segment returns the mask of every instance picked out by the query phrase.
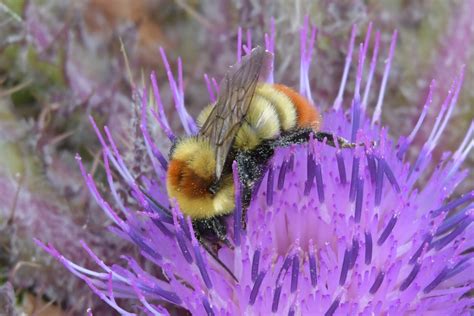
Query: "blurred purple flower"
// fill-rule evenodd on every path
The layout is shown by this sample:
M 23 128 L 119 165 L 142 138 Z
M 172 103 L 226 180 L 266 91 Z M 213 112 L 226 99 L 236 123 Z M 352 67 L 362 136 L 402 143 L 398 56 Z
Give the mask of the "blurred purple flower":
M 398 314 L 468 315 L 474 300 L 465 294 L 473 288 L 473 209 L 474 191 L 447 201 L 454 189 L 467 175 L 460 167 L 474 145 L 472 125 L 455 154 L 446 153 L 440 162 L 431 164 L 431 155 L 446 127 L 457 100 L 463 79 L 463 70 L 455 79 L 447 94 L 431 133 L 414 163 L 408 162 L 405 154 L 422 124 L 432 100 L 433 82 L 419 120 L 411 134 L 395 143 L 379 124 L 383 100 L 397 35 L 393 35 L 372 119 L 365 114 L 379 51 L 380 33 L 376 33 L 368 75 L 363 74 L 372 32 L 370 23 L 364 43 L 360 43 L 354 91 L 349 112 L 343 110 L 345 86 L 352 60 L 356 31 L 353 27 L 340 89 L 331 109 L 325 112 L 324 129 L 365 145 L 353 150 L 341 150 L 311 140 L 308 144 L 279 149 L 269 163 L 267 172 L 255 192 L 249 208 L 246 231 L 240 225 L 241 208 L 238 177 L 235 165 L 236 209 L 229 221 L 229 234 L 235 248 L 221 247 L 218 256 L 225 266 L 219 264 L 197 241 L 189 218 L 184 218 L 178 209 L 170 209 L 165 187 L 166 161 L 149 134 L 147 112 L 151 112 L 170 139 L 175 137 L 167 121 L 154 75 L 151 82 L 158 109 L 149 109 L 147 91 L 142 92 L 142 130 L 148 154 L 156 173 L 154 177 L 142 179 L 143 187 L 136 183 L 105 126 L 106 141 L 92 119 L 91 120 L 104 149 L 104 161 L 109 186 L 119 213 L 103 199 L 93 180 L 77 158 L 87 185 L 96 200 L 115 225 L 111 230 L 138 246 L 143 257 L 163 271 L 159 274 L 140 266 L 135 258 L 123 255 L 126 265 L 107 265 L 82 241 L 83 247 L 101 268 L 96 271 L 84 268 L 65 258 L 51 245 L 39 244 L 77 276 L 85 281 L 98 296 L 124 315 L 132 314 L 119 307 L 118 298 L 134 299 L 147 314 L 173 314 L 172 306 L 183 308 L 196 315 L 277 314 L 349 315 Z M 310 100 L 309 69 L 316 33 L 306 22 L 301 31 L 300 92 Z M 195 124 L 185 110 L 180 62 L 177 79 L 173 76 L 163 51 L 162 53 L 177 110 L 187 134 L 195 132 Z M 129 187 L 137 206 L 126 205 L 116 191 L 110 163 Z M 266 48 L 273 52 L 275 34 L 273 29 L 265 38 Z M 239 31 L 238 58 L 252 46 L 250 39 L 244 47 Z M 210 98 L 215 98 L 218 88 L 212 79 L 207 79 Z
M 7 283 L 0 285 L 0 310 L 4 313 L 6 313 L 3 315 L 14 315 L 15 313 L 15 297 L 13 288 L 11 284 L 7 282 Z

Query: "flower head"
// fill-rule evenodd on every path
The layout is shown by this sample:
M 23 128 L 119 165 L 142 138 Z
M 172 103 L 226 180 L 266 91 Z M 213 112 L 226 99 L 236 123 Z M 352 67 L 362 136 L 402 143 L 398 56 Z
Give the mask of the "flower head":
M 422 114 L 412 133 L 396 142 L 389 137 L 386 129 L 380 127 L 380 117 L 397 34 L 393 35 L 372 119 L 367 115 L 375 68 L 379 53 L 380 34 L 376 32 L 368 74 L 364 76 L 364 64 L 369 51 L 372 24 L 359 48 L 354 93 L 348 110 L 344 111 L 344 91 L 352 61 L 356 31 L 353 27 L 339 93 L 324 118 L 323 129 L 364 145 L 347 151 L 311 139 L 307 144 L 278 149 L 268 165 L 265 175 L 255 189 L 248 210 L 245 230 L 241 224 L 242 209 L 237 166 L 233 167 L 236 192 L 236 209 L 228 221 L 231 247 L 223 246 L 215 256 L 196 239 L 190 219 L 184 217 L 177 207 L 170 207 L 164 186 L 167 162 L 150 135 L 147 117 L 148 99 L 145 90 L 141 93 L 143 138 L 156 175 L 137 182 L 125 164 L 108 128 L 104 128 L 106 139 L 91 119 L 104 150 L 104 162 L 108 183 L 118 211 L 103 199 L 94 181 L 78 160 L 87 185 L 96 201 L 114 222 L 113 232 L 138 246 L 140 253 L 153 267 L 141 267 L 135 258 L 124 255 L 125 265 L 107 265 L 83 243 L 84 248 L 100 267 L 97 271 L 78 266 L 57 252 L 53 246 L 39 243 L 76 275 L 85 281 L 96 294 L 122 314 L 131 314 L 118 305 L 117 298 L 136 299 L 143 311 L 154 314 L 167 313 L 170 306 L 178 306 L 198 315 L 268 314 L 272 313 L 332 315 L 362 314 L 467 314 L 474 300 L 465 295 L 472 287 L 473 253 L 473 191 L 447 202 L 455 188 L 468 174 L 458 170 L 473 146 L 474 124 L 469 130 L 465 139 L 454 154 L 448 154 L 437 164 L 427 180 L 422 180 L 432 165 L 430 157 L 449 121 L 463 80 L 463 71 L 454 81 L 446 96 L 431 134 L 413 164 L 409 162 L 406 153 L 421 125 L 432 101 L 432 83 Z M 313 47 L 317 32 L 306 23 L 301 30 L 300 93 L 312 101 L 308 77 Z M 175 79 L 163 50 L 162 54 L 177 111 L 187 134 L 196 133 L 196 125 L 185 109 L 183 82 L 180 72 Z M 160 127 L 172 141 L 175 137 L 165 116 L 158 86 L 152 74 L 152 87 L 158 108 L 150 110 Z M 136 206 L 128 205 L 118 196 L 110 164 L 129 187 Z M 206 77 L 211 101 L 216 98 L 219 88 L 215 81 Z M 265 37 L 266 48 L 273 53 L 274 35 L 273 31 Z M 238 58 L 253 45 L 249 42 L 242 47 L 239 31 Z

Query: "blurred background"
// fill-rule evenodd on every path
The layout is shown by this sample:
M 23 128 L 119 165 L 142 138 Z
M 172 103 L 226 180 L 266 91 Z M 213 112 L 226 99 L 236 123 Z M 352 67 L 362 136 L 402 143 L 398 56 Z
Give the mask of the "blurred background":
M 275 1 L 229 0 L 216 2 L 209 0 L 87 0 L 75 1 L 53 0 L 0 0 L 0 315 L 14 315 L 24 313 L 28 315 L 83 315 L 88 306 L 98 315 L 114 314 L 81 282 L 34 244 L 33 238 L 52 243 L 68 257 L 85 266 L 93 266 L 80 247 L 79 240 L 85 240 L 100 257 L 119 262 L 120 255 L 137 251 L 106 230 L 109 223 L 85 189 L 74 155 L 80 153 L 87 167 L 100 183 L 103 178 L 100 147 L 87 117 L 92 114 L 100 126 L 108 125 L 136 176 L 149 172 L 149 163 L 143 159 L 143 150 L 137 132 L 136 108 L 132 99 L 132 90 L 148 80 L 151 71 L 155 70 L 172 125 L 177 131 L 179 128 L 158 47 L 164 47 L 175 71 L 178 56 L 182 57 L 187 108 L 194 116 L 209 100 L 203 76 L 206 73 L 220 79 L 228 66 L 235 62 L 238 26 L 252 30 L 253 43 L 263 45 L 263 32 L 269 32 L 273 16 L 276 29 L 276 80 L 297 88 L 299 69 L 299 30 L 306 14 L 319 29 L 317 45 L 311 70 L 313 99 L 323 110 L 332 104 L 337 93 L 352 25 L 358 24 L 357 44 L 362 41 L 368 22 L 372 21 L 382 36 L 381 56 L 375 81 L 380 81 L 391 35 L 394 29 L 399 29 L 399 37 L 383 109 L 383 123 L 394 138 L 410 133 L 418 117 L 432 77 L 438 81 L 428 123 L 414 141 L 419 148 L 426 139 L 440 103 L 462 65 L 466 65 L 464 88 L 436 155 L 440 158 L 443 151 L 456 150 L 474 117 L 474 53 L 474 1 L 414 0 L 342 0 L 279 0 Z M 474 188 L 472 177 L 462 185 L 460 192 Z M 168 144 L 162 135 L 156 134 L 157 141 L 165 151 Z M 465 168 L 473 168 L 474 158 L 471 153 Z M 348 92 L 353 90 L 353 70 L 349 77 Z M 369 113 L 374 109 L 375 100 L 370 100 Z

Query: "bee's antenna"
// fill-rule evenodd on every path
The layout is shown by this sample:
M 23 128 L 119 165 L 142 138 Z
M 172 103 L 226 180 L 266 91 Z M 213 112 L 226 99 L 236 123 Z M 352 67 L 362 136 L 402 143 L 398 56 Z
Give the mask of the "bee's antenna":
M 235 282 L 238 282 L 238 280 L 231 270 L 225 265 L 222 261 L 212 250 L 205 242 L 203 238 L 200 236 L 196 236 L 196 237 L 199 242 L 207 252 L 223 269 L 232 277 Z M 227 243 L 224 242 L 227 245 L 228 242 L 230 245 L 230 243 L 226 238 Z
M 172 216 L 172 215 L 169 209 L 158 202 L 152 197 L 146 191 L 143 187 L 140 187 L 140 190 L 151 204 L 158 210 L 164 215 L 171 218 Z

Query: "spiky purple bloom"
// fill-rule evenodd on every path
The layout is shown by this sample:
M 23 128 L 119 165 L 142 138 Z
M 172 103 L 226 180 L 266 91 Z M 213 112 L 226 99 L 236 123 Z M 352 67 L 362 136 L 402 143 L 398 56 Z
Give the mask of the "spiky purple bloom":
M 446 127 L 456 102 L 463 79 L 463 72 L 453 81 L 431 133 L 413 164 L 408 161 L 406 153 L 425 117 L 434 87 L 432 83 L 422 114 L 412 133 L 395 143 L 379 125 L 384 95 L 397 35 L 393 34 L 373 115 L 371 119 L 366 115 L 379 49 L 380 35 L 376 33 L 368 75 L 363 76 L 365 60 L 368 55 L 372 24 L 359 48 L 355 87 L 349 111 L 345 112 L 343 95 L 354 48 L 356 28 L 352 32 L 340 89 L 332 108 L 325 113 L 324 129 L 365 145 L 352 150 L 343 150 L 313 141 L 303 145 L 279 149 L 269 163 L 266 174 L 255 191 L 248 212 L 246 231 L 241 226 L 240 217 L 242 212 L 237 171 L 234 163 L 234 176 L 236 187 L 236 209 L 229 223 L 229 236 L 235 248 L 221 248 L 218 255 L 226 268 L 216 262 L 196 240 L 190 220 L 173 207 L 168 215 L 169 204 L 164 185 L 167 162 L 150 136 L 147 124 L 148 96 L 142 92 L 142 130 L 149 157 L 154 167 L 156 177 L 142 180 L 143 188 L 137 183 L 124 163 L 107 127 L 103 136 L 93 121 L 93 125 L 104 148 L 104 163 L 111 192 L 119 211 L 102 198 L 92 178 L 78 160 L 87 185 L 95 199 L 116 225 L 110 229 L 139 247 L 142 256 L 162 271 L 162 275 L 138 265 L 136 258 L 124 256 L 126 265 L 107 265 L 83 243 L 84 248 L 101 269 L 91 270 L 77 265 L 58 253 L 52 245 L 40 244 L 76 275 L 86 282 L 96 294 L 122 314 L 131 315 L 117 304 L 116 298 L 134 299 L 147 314 L 169 314 L 169 306 L 179 306 L 197 315 L 267 315 L 271 313 L 294 315 L 361 315 L 398 314 L 467 315 L 474 300 L 465 294 L 473 288 L 473 191 L 454 199 L 450 195 L 468 173 L 458 169 L 474 145 L 473 124 L 455 154 L 446 154 L 431 172 L 431 154 Z M 301 30 L 301 59 L 300 92 L 312 101 L 308 77 L 316 30 L 306 24 Z M 196 125 L 185 109 L 181 62 L 177 79 L 173 75 L 163 50 L 164 61 L 177 110 L 186 132 L 190 134 L 196 133 Z M 150 110 L 170 140 L 175 137 L 166 119 L 156 81 L 152 74 L 152 85 L 158 108 Z M 125 204 L 116 192 L 110 163 L 128 185 L 137 205 L 133 207 Z M 211 99 L 217 95 L 218 85 L 206 76 Z M 238 58 L 252 46 L 249 35 L 247 44 L 242 47 L 239 31 Z M 267 49 L 273 51 L 274 30 L 265 36 Z M 366 89 L 361 92 L 363 77 Z

